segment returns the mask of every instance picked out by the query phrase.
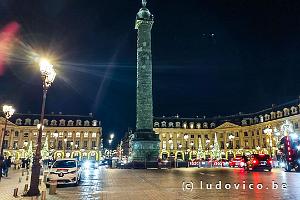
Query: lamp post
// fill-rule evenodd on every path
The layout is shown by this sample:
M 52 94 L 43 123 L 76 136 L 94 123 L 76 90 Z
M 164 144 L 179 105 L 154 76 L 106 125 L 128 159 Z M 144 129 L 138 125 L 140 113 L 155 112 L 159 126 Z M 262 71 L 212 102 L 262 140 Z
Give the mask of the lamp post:
M 64 142 L 64 156 L 66 159 L 66 151 L 67 145 L 66 147 L 67 143 L 67 137 L 65 135 Z
M 112 139 L 109 139 L 109 163 L 110 167 L 112 167 L 112 163 L 111 154 L 111 149 Z
M 269 137 L 269 145 L 271 159 L 272 157 L 272 134 L 273 130 L 269 127 L 268 127 L 263 130 L 265 134 Z
M 188 134 L 185 134 L 184 137 L 185 143 L 186 141 L 186 145 L 185 148 L 186 146 L 185 156 L 185 160 L 188 160 L 188 136 L 189 138 Z
M 70 143 L 71 147 L 70 145 L 70 149 L 72 152 L 74 143 L 72 140 Z
M 31 178 L 30 183 L 30 187 L 28 191 L 24 196 L 39 196 L 40 194 L 39 187 L 39 182 L 40 170 L 41 166 L 39 162 L 41 158 L 41 151 L 42 127 L 44 126 L 40 126 L 37 139 L 37 145 L 35 155 L 33 161 Z M 54 81 L 56 74 L 52 64 L 51 64 L 45 59 L 39 59 L 39 64 L 41 75 L 43 87 L 43 91 L 42 104 L 41 110 L 40 123 L 43 124 L 44 119 L 45 107 L 47 92 L 50 87 Z
M 194 144 L 193 140 L 190 144 L 192 149 L 191 154 L 193 155 L 191 156 L 193 160 L 194 145 Z
M 1 144 L 1 150 L 0 155 L 3 156 L 4 145 L 5 135 L 6 135 L 8 119 L 14 114 L 15 110 L 12 106 L 8 105 L 3 105 L 3 112 L 5 116 L 5 123 L 4 128 L 2 133 Z
M 208 138 L 206 141 L 206 147 L 207 145 L 206 149 L 209 150 L 209 146 L 208 145 L 210 144 L 210 140 Z
M 59 135 L 58 132 L 54 132 L 53 134 L 55 139 L 54 144 L 54 148 L 55 150 L 58 149 L 57 139 Z

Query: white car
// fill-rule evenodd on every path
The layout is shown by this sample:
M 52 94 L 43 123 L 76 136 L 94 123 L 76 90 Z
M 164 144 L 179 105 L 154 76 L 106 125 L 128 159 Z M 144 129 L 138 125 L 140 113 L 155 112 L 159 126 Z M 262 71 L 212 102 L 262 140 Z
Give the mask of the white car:
M 81 174 L 81 169 L 77 160 L 75 159 L 59 159 L 55 161 L 49 171 L 49 173 L 47 177 L 47 181 L 46 183 L 48 186 L 51 182 L 55 181 L 53 182 L 57 181 L 57 184 L 67 184 L 78 185 L 80 180 Z

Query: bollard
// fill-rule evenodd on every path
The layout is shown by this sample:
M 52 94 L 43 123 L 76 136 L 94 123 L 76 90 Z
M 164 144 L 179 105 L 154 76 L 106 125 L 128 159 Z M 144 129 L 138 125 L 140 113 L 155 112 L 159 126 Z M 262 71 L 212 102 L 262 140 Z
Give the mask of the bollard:
M 29 175 L 29 169 L 25 169 L 27 170 L 27 175 Z
M 18 197 L 18 188 L 15 188 L 14 190 L 13 197 Z
M 26 179 L 27 182 L 29 178 L 29 177 L 27 174 Z
M 28 190 L 28 184 L 25 184 L 24 188 L 24 192 L 25 194 Z
M 22 176 L 24 176 L 24 170 L 22 170 Z
M 46 191 L 42 191 L 41 198 L 41 200 L 46 200 Z
M 19 177 L 19 183 L 21 183 L 22 179 L 22 177 Z
M 57 182 L 58 181 L 52 181 L 50 182 L 49 195 L 55 195 L 56 194 Z
M 42 179 L 40 177 L 39 181 L 39 185 L 41 185 Z

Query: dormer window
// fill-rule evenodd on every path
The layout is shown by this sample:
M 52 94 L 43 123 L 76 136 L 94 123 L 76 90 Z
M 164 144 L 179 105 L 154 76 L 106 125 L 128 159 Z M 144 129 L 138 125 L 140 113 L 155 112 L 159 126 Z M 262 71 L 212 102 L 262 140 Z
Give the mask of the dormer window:
M 211 128 L 215 128 L 215 123 L 211 123 L 210 126 Z
M 187 123 L 185 121 L 183 124 L 183 128 L 186 129 L 187 127 Z
M 297 114 L 297 108 L 293 106 L 292 108 L 291 106 L 291 113 L 293 114 Z
M 288 108 L 284 108 L 283 110 L 284 114 L 284 116 L 286 116 L 290 115 L 290 110 Z
M 173 128 L 174 127 L 174 123 L 173 122 L 169 122 L 168 126 L 170 127 L 168 128 Z
M 60 126 L 65 126 L 65 120 L 63 119 L 61 119 L 59 125 Z
M 247 125 L 247 120 L 243 119 L 242 122 L 243 127 L 244 126 Z
M 39 124 L 39 120 L 37 119 L 35 119 L 34 122 L 33 126 L 34 124 L 35 126 Z
M 276 119 L 276 113 L 275 112 L 271 112 L 271 119 Z
M 270 115 L 269 114 L 265 114 L 265 121 L 271 120 L 270 119 Z
M 197 123 L 196 126 L 197 129 L 200 129 L 201 127 L 201 123 Z
M 259 118 L 257 117 L 254 118 L 254 123 L 259 123 Z
M 71 120 L 69 120 L 67 125 L 69 126 L 73 126 L 74 122 Z
M 194 122 L 190 122 L 189 125 L 190 129 L 194 129 Z
M 44 126 L 48 126 L 49 120 L 48 119 L 44 119 L 43 122 Z
M 208 128 L 208 123 L 206 122 L 203 123 L 203 128 Z
M 277 118 L 281 118 L 282 116 L 282 111 L 277 111 Z
M 181 124 L 180 126 L 180 122 L 176 122 L 175 124 L 176 128 L 180 128 Z
M 51 124 L 49 125 L 53 126 L 57 126 L 57 121 L 55 120 L 51 120 Z
M 93 120 L 92 122 L 92 126 L 97 126 L 97 122 L 99 122 L 97 120 Z
M 87 120 L 85 121 L 84 122 L 84 126 L 90 126 L 90 122 Z
M 261 115 L 259 116 L 261 124 L 263 121 L 264 123 L 264 117 Z
M 76 120 L 76 126 L 82 126 L 82 121 L 80 120 Z
M 165 128 L 166 126 L 166 121 L 163 121 L 162 123 L 162 127 Z
M 25 124 L 23 125 L 31 125 L 31 119 L 27 118 L 25 120 Z
M 22 125 L 22 121 L 19 117 L 16 121 L 17 126 L 18 125 Z
M 154 122 L 154 128 L 158 128 L 159 126 L 159 122 Z

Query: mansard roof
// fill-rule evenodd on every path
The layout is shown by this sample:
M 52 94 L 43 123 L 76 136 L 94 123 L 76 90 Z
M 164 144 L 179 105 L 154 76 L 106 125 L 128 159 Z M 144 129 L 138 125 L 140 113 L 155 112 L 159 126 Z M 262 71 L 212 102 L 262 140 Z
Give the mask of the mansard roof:
M 56 114 L 53 113 L 49 114 L 45 114 L 44 120 L 48 120 L 49 125 L 47 126 L 84 126 L 97 127 L 101 126 L 101 121 L 98 120 L 94 118 L 92 114 L 88 115 L 74 115 Z M 34 122 L 34 120 L 40 120 L 40 114 L 28 114 L 20 113 L 16 113 L 8 120 L 10 121 L 13 123 L 14 123 L 19 119 L 23 120 L 22 121 L 21 125 L 23 126 L 32 126 Z M 25 124 L 25 120 L 28 119 L 32 120 L 31 121 L 30 125 L 29 124 Z M 57 121 L 56 125 L 50 125 L 52 120 L 53 120 Z M 60 122 L 60 120 L 65 120 L 65 125 L 61 125 Z M 74 122 L 72 125 L 68 125 L 68 121 L 70 121 L 70 120 Z M 82 121 L 80 125 L 75 122 L 78 120 Z M 88 125 L 83 122 L 88 121 L 89 121 L 89 124 Z M 95 122 L 97 123 L 92 123 Z
M 299 114 L 300 108 L 300 100 L 298 99 L 283 104 L 277 105 L 272 105 L 272 107 L 252 113 L 241 113 L 233 115 L 225 116 L 220 116 L 207 118 L 205 117 L 201 118 L 195 117 L 197 118 L 187 118 L 176 116 L 168 117 L 162 116 L 164 117 L 154 117 L 154 128 L 189 128 L 194 129 L 199 128 L 203 129 L 204 128 L 221 128 L 227 124 L 228 125 L 230 123 L 232 127 L 235 126 L 247 126 L 277 119 L 291 116 Z M 172 121 L 171 126 L 169 125 Z M 196 125 L 199 124 L 199 126 Z

